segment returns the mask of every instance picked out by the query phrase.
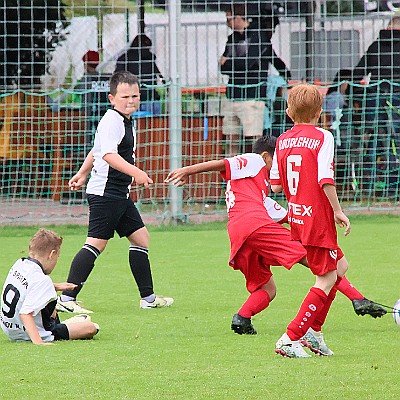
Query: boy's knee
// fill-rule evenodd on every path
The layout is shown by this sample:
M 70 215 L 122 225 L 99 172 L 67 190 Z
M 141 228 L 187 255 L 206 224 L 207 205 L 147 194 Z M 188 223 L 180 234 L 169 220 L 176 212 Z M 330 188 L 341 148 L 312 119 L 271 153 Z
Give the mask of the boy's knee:
M 347 273 L 349 266 L 349 264 L 344 256 L 340 260 L 338 260 L 337 267 L 337 275 L 341 277 L 342 277 Z
M 133 245 L 142 247 L 147 248 L 149 247 L 150 237 L 150 235 L 146 227 L 143 227 L 130 235 L 128 238 L 129 242 Z
M 337 275 L 336 270 L 334 271 L 330 271 L 324 275 L 316 277 L 316 281 L 315 286 L 316 287 L 322 290 L 328 295 L 335 283 L 337 279 Z
M 274 300 L 275 296 L 276 298 L 277 291 L 275 286 L 274 288 L 273 288 L 270 290 L 268 292 L 270 299 L 270 301 Z

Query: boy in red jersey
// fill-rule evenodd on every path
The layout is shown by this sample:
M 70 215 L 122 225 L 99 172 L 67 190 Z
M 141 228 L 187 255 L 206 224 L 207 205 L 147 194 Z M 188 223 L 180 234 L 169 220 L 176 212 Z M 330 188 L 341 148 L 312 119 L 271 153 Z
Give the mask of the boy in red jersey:
M 288 201 L 288 216 L 292 239 L 302 243 L 306 250 L 309 268 L 316 277 L 316 282 L 303 301 L 298 313 L 276 345 L 276 352 L 284 356 L 293 357 L 309 357 L 301 345 L 305 345 L 318 354 L 329 355 L 333 354 L 325 344 L 321 332 L 321 328 L 334 298 L 341 278 L 337 274 L 338 243 L 335 223 L 345 228 L 345 235 L 350 234 L 350 223 L 340 206 L 334 184 L 333 162 L 334 148 L 333 136 L 330 132 L 315 126 L 322 111 L 323 98 L 317 88 L 311 85 L 304 84 L 294 87 L 289 93 L 287 113 L 296 125 L 278 138 L 271 173 L 271 187 L 274 192 L 279 192 L 283 189 Z
M 276 289 L 268 263 L 263 264 L 263 254 L 266 253 L 271 265 L 279 265 L 290 266 L 297 262 L 307 266 L 305 258 L 299 260 L 300 249 L 297 242 L 291 240 L 289 231 L 285 228 L 272 223 L 271 219 L 280 224 L 287 222 L 287 211 L 272 199 L 267 197 L 269 176 L 276 139 L 272 137 L 261 137 L 254 143 L 253 150 L 254 154 L 245 154 L 225 159 L 211 161 L 177 169 L 169 173 L 165 181 L 174 183 L 180 186 L 184 184 L 189 176 L 197 173 L 213 171 L 220 171 L 224 179 L 228 181 L 226 195 L 228 218 L 228 229 L 231 245 L 230 265 L 235 269 L 241 270 L 246 279 L 246 286 L 250 294 L 248 299 L 233 317 L 231 327 L 234 332 L 240 334 L 257 334 L 251 322 L 251 317 L 268 307 L 270 301 L 275 297 Z M 346 280 L 339 290 L 352 300 L 354 298 L 358 299 L 356 312 L 361 315 L 369 314 L 375 318 L 383 315 L 386 311 L 375 303 L 367 299 Z M 348 263 L 340 249 L 338 251 L 342 274 L 348 270 Z M 278 258 L 276 254 L 280 251 L 284 252 Z
M 257 334 L 251 322 L 251 317 L 265 309 L 276 294 L 276 288 L 270 268 L 271 265 L 282 265 L 289 270 L 295 263 L 300 262 L 306 265 L 305 250 L 299 242 L 291 241 L 290 232 L 280 224 L 276 222 L 286 217 L 286 210 L 282 209 L 278 204 L 268 197 L 269 187 L 268 173 L 271 168 L 276 139 L 272 137 L 258 139 L 255 144 L 253 150 L 256 154 L 250 153 L 229 158 L 205 162 L 177 169 L 169 173 L 165 181 L 181 186 L 187 181 L 188 176 L 202 172 L 219 171 L 227 182 L 226 195 L 226 201 L 228 216 L 228 232 L 231 246 L 229 263 L 233 268 L 241 271 L 245 275 L 247 289 L 251 294 L 238 312 L 233 317 L 231 327 L 233 331 L 239 334 Z

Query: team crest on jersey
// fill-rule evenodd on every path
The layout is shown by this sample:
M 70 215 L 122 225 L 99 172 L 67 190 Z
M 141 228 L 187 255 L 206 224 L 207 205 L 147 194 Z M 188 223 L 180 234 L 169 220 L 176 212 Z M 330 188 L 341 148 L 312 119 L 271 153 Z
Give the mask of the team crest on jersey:
M 246 167 L 246 166 L 248 162 L 249 161 L 245 158 L 241 157 L 235 157 L 236 162 L 237 166 L 238 169 L 240 170 L 245 167 Z

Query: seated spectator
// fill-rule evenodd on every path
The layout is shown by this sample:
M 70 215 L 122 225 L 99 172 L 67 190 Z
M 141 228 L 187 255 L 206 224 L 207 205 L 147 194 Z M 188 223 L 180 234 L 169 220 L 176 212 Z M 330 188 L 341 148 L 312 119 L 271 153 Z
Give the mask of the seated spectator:
M 348 125 L 346 125 L 349 120 L 349 112 L 351 112 L 351 104 L 349 108 L 348 102 L 349 82 L 352 76 L 352 70 L 340 69 L 336 74 L 331 86 L 328 88 L 323 105 L 323 112 L 321 116 L 321 124 L 324 128 L 332 131 L 335 137 L 336 144 L 338 147 L 342 146 L 342 140 L 341 131 Z
M 381 30 L 377 38 L 369 47 L 353 71 L 354 81 L 357 83 L 369 76 L 368 86 L 362 92 L 363 105 L 362 114 L 365 119 L 365 136 L 363 140 L 365 144 L 365 163 L 367 171 L 375 171 L 377 167 L 386 180 L 385 175 L 389 178 L 384 184 L 388 190 L 387 194 L 399 193 L 399 160 L 400 138 L 400 65 L 399 61 L 400 47 L 400 15 L 393 16 L 386 29 Z M 371 173 L 370 180 L 371 188 L 376 188 L 376 177 Z
M 285 64 L 276 54 L 270 41 L 273 30 L 278 21 L 273 18 L 264 16 L 260 18 L 256 15 L 249 15 L 246 4 L 235 3 L 225 7 L 227 25 L 232 31 L 227 39 L 224 51 L 219 60 L 220 72 L 228 77 L 228 85 L 226 93 L 227 101 L 222 103 L 223 125 L 223 133 L 226 139 L 226 155 L 233 155 L 246 151 L 246 143 L 252 142 L 263 134 L 265 123 L 264 119 L 267 94 L 267 80 L 269 67 L 273 66 L 282 76 L 290 77 L 290 73 Z
M 141 85 L 140 91 L 141 93 L 141 100 L 140 111 L 150 112 L 153 114 L 161 114 L 161 107 L 160 96 L 156 88 L 159 81 L 166 83 L 157 65 L 155 54 L 151 52 L 152 42 L 150 38 L 144 34 L 140 34 L 135 37 L 132 42 L 129 49 L 118 57 L 115 72 L 125 70 L 130 72 L 139 78 Z
M 382 128 L 386 129 L 388 120 L 388 103 L 393 106 L 395 111 L 400 105 L 400 64 L 397 57 L 400 53 L 400 15 L 394 15 L 387 28 L 380 31 L 378 37 L 369 47 L 364 55 L 358 63 L 353 72 L 353 80 L 358 83 L 368 76 L 370 85 L 367 88 L 368 95 L 365 107 L 365 117 L 368 124 L 371 129 L 375 129 L 378 123 Z M 400 116 L 398 112 L 391 113 L 393 137 L 396 143 L 396 147 L 400 149 Z
M 328 124 L 336 121 L 337 111 L 338 109 L 341 110 L 348 105 L 347 101 L 348 87 L 348 82 L 351 78 L 352 71 L 345 69 L 340 69 L 336 74 L 331 86 L 329 87 L 324 99 L 323 108 L 324 113 L 328 114 L 327 116 L 328 120 Z

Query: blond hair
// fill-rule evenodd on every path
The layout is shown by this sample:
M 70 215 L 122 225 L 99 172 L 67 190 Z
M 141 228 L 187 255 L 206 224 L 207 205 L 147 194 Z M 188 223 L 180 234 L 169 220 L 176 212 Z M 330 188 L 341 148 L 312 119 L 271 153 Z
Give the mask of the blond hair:
M 323 102 L 323 97 L 319 91 L 314 85 L 306 84 L 301 84 L 294 87 L 290 90 L 288 97 L 288 113 L 291 119 L 296 123 L 310 123 L 318 114 L 321 111 Z
M 35 234 L 31 239 L 29 245 L 29 254 L 32 255 L 42 256 L 46 256 L 50 254 L 52 250 L 59 252 L 63 239 L 63 238 L 53 231 L 47 229 L 41 228 Z

